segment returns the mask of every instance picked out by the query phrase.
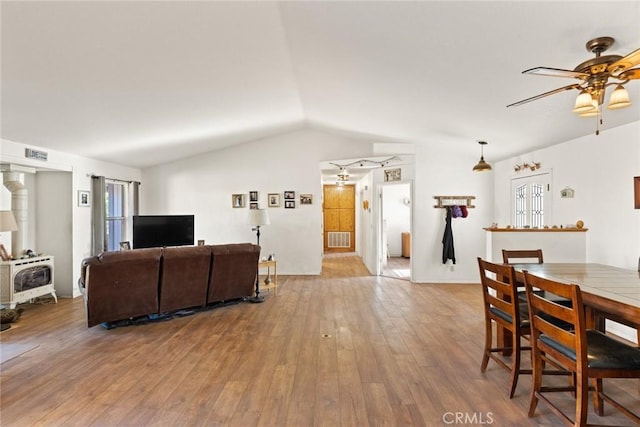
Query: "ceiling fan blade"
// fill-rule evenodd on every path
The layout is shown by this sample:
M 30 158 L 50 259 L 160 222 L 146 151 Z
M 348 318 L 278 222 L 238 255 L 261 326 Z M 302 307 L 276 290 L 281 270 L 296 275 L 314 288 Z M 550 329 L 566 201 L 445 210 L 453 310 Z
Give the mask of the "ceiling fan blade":
M 607 67 L 608 72 L 614 76 L 616 76 L 620 73 L 630 68 L 640 64 L 640 49 L 637 49 L 629 54 L 610 65 Z
M 530 74 L 547 76 L 562 77 L 576 78 L 583 79 L 587 79 L 591 76 L 589 74 L 575 71 L 556 68 L 546 67 L 536 67 L 521 72 L 524 74 Z
M 511 104 L 507 105 L 507 107 L 517 106 L 545 97 L 568 90 L 578 89 L 582 87 L 578 84 L 573 84 L 571 85 L 565 86 L 554 90 L 537 95 Z
M 630 69 L 623 72 L 619 74 L 616 78 L 623 80 L 627 80 L 640 79 L 640 68 L 635 68 L 637 69 Z

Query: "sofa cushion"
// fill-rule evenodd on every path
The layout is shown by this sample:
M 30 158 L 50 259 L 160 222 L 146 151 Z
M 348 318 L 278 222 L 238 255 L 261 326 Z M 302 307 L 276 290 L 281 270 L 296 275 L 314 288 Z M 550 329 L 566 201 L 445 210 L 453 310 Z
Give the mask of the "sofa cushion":
M 163 249 L 161 273 L 160 302 L 160 313 L 169 312 L 192 307 L 205 306 L 207 299 L 207 291 L 209 280 L 209 273 L 211 262 L 211 251 L 209 247 L 203 246 L 192 246 L 190 247 L 168 247 Z
M 87 310 L 87 318 L 89 327 L 105 322 L 110 322 L 159 312 L 158 291 L 160 264 L 162 248 L 151 248 L 114 252 L 105 252 L 84 261 Z
M 211 270 L 207 302 L 210 303 L 230 300 L 245 297 L 253 296 L 260 252 L 260 247 L 250 243 L 238 243 L 236 244 L 230 244 L 210 246 L 212 254 L 211 263 Z

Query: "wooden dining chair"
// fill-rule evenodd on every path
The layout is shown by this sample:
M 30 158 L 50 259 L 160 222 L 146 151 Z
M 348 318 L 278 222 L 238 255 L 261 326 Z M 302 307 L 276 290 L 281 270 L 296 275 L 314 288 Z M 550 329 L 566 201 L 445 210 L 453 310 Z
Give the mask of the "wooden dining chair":
M 531 262 L 531 260 L 537 260 L 538 265 L 543 263 L 543 254 L 542 249 L 528 250 L 512 250 L 502 249 L 503 264 L 509 264 Z
M 478 258 L 483 297 L 485 324 L 485 340 L 481 368 L 481 372 L 485 372 L 490 358 L 494 360 L 498 365 L 510 372 L 510 385 L 509 398 L 513 397 L 517 384 L 519 374 L 532 374 L 532 369 L 521 369 L 521 351 L 532 349 L 528 346 L 521 346 L 521 338 L 528 339 L 530 332 L 528 316 L 526 306 L 522 304 L 517 297 L 517 288 L 513 266 L 492 263 Z M 510 333 L 512 339 L 503 341 L 496 339 L 495 346 L 492 331 L 495 322 L 497 331 L 501 330 Z M 511 354 L 511 363 L 509 366 L 502 357 L 496 353 Z
M 543 264 L 544 261 L 542 249 L 509 250 L 505 249 L 502 249 L 503 264 L 533 263 Z M 519 289 L 518 290 L 518 296 L 522 302 L 526 303 L 526 297 L 524 289 L 524 283 L 520 275 L 516 272 L 516 278 L 518 282 Z M 570 305 L 570 301 L 559 297 L 555 296 L 555 301 L 564 305 Z
M 603 415 L 603 401 L 608 402 L 635 422 L 640 424 L 640 417 L 607 395 L 602 387 L 604 378 L 640 378 L 640 349 L 624 343 L 596 330 L 587 330 L 583 303 L 580 289 L 577 285 L 561 283 L 533 275 L 524 271 L 525 290 L 529 306 L 531 339 L 533 362 L 533 381 L 528 416 L 533 417 L 539 400 L 544 401 L 567 425 L 582 426 L 587 425 L 588 399 L 589 390 L 593 390 L 594 408 L 597 414 Z M 563 387 L 542 385 L 542 367 L 544 361 L 557 364 L 574 374 L 573 384 Z M 576 397 L 575 413 L 573 419 L 562 411 L 547 393 L 572 391 Z M 548 298 L 551 293 L 572 301 L 570 306 L 559 304 Z M 561 328 L 549 319 L 557 319 L 564 324 L 570 324 L 572 328 Z M 534 292 L 534 288 L 543 290 L 543 293 Z M 591 378 L 594 385 L 588 385 Z

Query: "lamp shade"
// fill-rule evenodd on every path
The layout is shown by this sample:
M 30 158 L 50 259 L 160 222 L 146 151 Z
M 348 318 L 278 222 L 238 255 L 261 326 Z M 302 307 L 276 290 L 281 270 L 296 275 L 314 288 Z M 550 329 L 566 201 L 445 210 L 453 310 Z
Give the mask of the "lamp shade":
M 14 231 L 18 230 L 17 224 L 14 216 L 12 210 L 4 210 L 0 212 L 0 232 Z
M 591 117 L 598 116 L 600 113 L 600 107 L 597 101 L 598 100 L 593 99 L 592 101 L 593 109 L 578 113 L 579 117 Z
M 611 95 L 607 108 L 612 109 L 618 109 L 630 106 L 631 104 L 628 93 L 622 85 L 618 85 Z
M 583 113 L 591 110 L 594 108 L 593 105 L 592 98 L 591 94 L 583 90 L 576 99 L 575 105 L 572 111 L 575 113 Z
M 248 221 L 249 225 L 253 226 L 257 226 L 268 225 L 270 224 L 269 216 L 267 210 L 263 209 L 249 209 L 249 216 Z

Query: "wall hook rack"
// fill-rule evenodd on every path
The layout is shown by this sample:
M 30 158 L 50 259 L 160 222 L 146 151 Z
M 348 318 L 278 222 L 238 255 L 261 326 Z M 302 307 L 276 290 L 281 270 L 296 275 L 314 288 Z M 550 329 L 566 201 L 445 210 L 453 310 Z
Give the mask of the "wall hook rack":
M 472 204 L 472 200 L 474 200 L 476 196 L 433 196 L 434 199 L 436 199 L 437 203 L 433 208 L 445 208 L 449 206 L 465 206 L 468 208 L 475 208 L 475 205 Z

